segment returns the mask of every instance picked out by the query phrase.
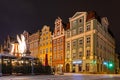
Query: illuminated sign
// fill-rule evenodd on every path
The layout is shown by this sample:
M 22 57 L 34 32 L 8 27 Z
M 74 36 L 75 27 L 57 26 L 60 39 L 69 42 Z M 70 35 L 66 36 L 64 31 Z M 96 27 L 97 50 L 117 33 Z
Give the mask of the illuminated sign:
M 76 60 L 78 61 L 73 61 L 73 64 L 81 64 L 82 62 L 82 60 Z

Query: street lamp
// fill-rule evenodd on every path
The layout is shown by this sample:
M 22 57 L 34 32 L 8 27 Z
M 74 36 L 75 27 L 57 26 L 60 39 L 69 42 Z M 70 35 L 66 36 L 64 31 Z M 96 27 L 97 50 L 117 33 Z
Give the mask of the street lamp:
M 34 75 L 34 69 L 33 60 L 35 59 L 31 58 L 30 61 L 31 59 L 31 74 Z

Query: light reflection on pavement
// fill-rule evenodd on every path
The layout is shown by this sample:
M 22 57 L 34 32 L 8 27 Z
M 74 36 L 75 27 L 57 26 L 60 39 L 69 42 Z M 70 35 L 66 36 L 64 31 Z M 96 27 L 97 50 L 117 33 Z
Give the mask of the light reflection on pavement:
M 28 76 L 4 76 L 0 77 L 0 80 L 120 80 L 120 75 L 114 75 L 116 74 L 111 75 L 99 74 L 76 74 L 70 73 L 66 73 L 63 75 L 42 75 Z

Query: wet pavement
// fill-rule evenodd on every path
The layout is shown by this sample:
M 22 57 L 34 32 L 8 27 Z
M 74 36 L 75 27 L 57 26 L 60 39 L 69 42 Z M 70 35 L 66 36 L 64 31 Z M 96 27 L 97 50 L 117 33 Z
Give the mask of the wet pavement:
M 27 76 L 4 76 L 0 77 L 0 80 L 120 80 L 120 73 L 119 75 L 117 74 L 118 75 L 112 74 L 108 74 L 110 75 L 104 74 L 76 74 L 70 73 L 66 73 L 63 75 L 41 75 Z

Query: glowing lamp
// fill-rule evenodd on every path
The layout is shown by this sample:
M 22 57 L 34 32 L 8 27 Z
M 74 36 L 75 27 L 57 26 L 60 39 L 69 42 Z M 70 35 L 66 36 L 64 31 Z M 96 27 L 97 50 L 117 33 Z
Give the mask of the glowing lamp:
M 109 64 L 107 62 L 103 62 L 104 66 L 105 65 Z

